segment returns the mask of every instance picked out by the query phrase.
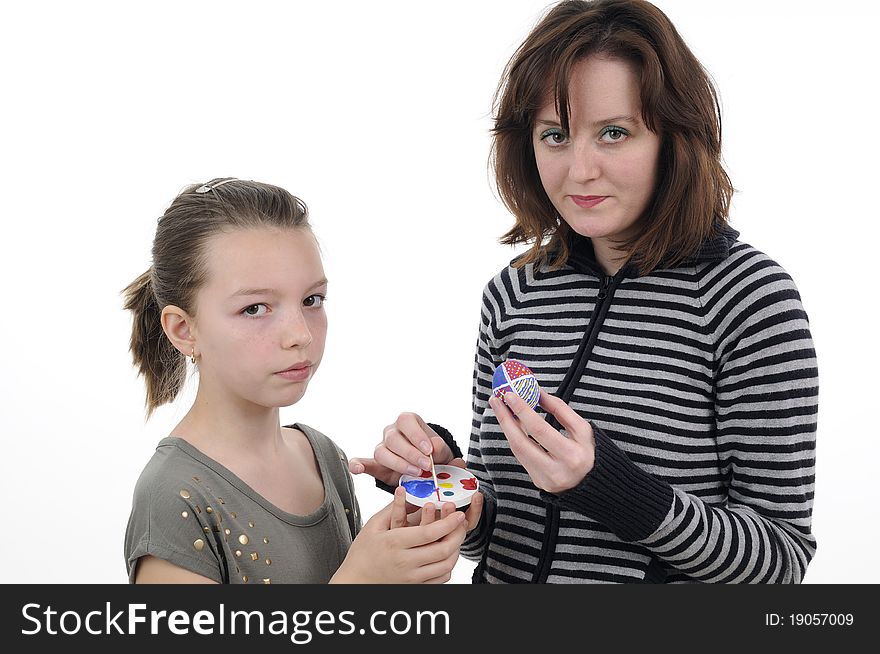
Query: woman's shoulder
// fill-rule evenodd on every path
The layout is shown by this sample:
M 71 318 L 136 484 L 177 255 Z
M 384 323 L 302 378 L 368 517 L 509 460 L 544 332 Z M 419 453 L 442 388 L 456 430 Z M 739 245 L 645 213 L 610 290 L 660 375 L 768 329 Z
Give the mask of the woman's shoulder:
M 726 296 L 733 292 L 739 297 L 761 295 L 786 289 L 791 292 L 797 293 L 795 282 L 787 270 L 773 258 L 760 249 L 738 239 L 732 244 L 726 257 L 698 267 L 698 273 L 704 294 L 709 297 Z

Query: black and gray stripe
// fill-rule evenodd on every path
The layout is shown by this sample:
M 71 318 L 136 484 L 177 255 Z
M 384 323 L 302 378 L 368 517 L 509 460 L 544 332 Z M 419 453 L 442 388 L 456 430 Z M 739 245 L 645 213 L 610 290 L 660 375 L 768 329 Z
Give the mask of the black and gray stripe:
M 468 465 L 478 475 L 489 500 L 485 519 L 466 541 L 461 553 L 482 562 L 477 571 L 478 580 L 498 583 L 544 581 L 555 583 L 656 581 L 675 582 L 800 582 L 816 547 L 811 526 L 818 385 L 816 363 L 807 320 L 794 284 L 784 270 L 761 252 L 736 240 L 737 232 L 727 229 L 688 264 L 634 278 L 625 271 L 611 279 L 593 263 L 588 240 L 576 249 L 567 266 L 554 272 L 532 265 L 502 270 L 485 288 L 474 376 L 474 413 Z M 533 369 L 544 390 L 556 395 L 579 351 L 586 365 L 568 387 L 569 405 L 594 424 L 597 442 L 596 466 L 580 486 L 557 496 L 539 492 L 513 455 L 488 403 L 493 371 L 504 358 L 518 359 Z

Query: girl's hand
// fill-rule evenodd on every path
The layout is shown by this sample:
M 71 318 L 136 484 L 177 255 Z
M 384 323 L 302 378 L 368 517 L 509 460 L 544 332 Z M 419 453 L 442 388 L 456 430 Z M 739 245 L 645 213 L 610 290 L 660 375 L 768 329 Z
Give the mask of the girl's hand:
M 383 429 L 383 440 L 376 446 L 373 458 L 352 458 L 349 463 L 349 469 L 352 474 L 366 473 L 387 484 L 396 485 L 403 473 L 418 477 L 423 470 L 431 471 L 431 462 L 428 455 L 432 454 L 435 465 L 453 465 L 464 468 L 466 464 L 462 458 L 453 458 L 452 452 L 446 443 L 416 413 L 401 413 L 396 422 Z
M 418 525 L 408 526 L 404 488 L 397 487 L 392 503 L 373 516 L 365 525 L 353 542 L 345 559 L 330 582 L 335 583 L 444 583 L 449 580 L 459 555 L 459 548 L 466 534 L 466 515 L 454 510 L 452 503 L 445 503 L 438 519 L 433 505 L 427 513 L 423 508 Z
M 542 391 L 540 397 L 540 405 L 557 419 L 567 433 L 568 438 L 552 427 L 514 392 L 505 393 L 503 401 L 493 395 L 488 402 L 496 414 L 499 424 L 507 438 L 513 454 L 526 470 L 537 487 L 551 493 L 559 493 L 577 486 L 593 468 L 595 457 L 595 441 L 592 426 L 559 398 Z

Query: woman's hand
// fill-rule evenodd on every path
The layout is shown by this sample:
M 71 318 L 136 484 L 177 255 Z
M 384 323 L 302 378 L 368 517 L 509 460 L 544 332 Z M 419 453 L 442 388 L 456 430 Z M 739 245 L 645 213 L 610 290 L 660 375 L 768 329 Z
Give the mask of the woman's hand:
M 398 487 L 391 503 L 372 517 L 364 526 L 353 542 L 346 557 L 329 583 L 444 583 L 449 580 L 459 555 L 459 548 L 466 534 L 466 515 L 457 511 L 452 503 L 445 503 L 438 518 L 434 507 L 419 512 L 420 518 L 417 525 L 409 526 L 404 488 Z
M 499 424 L 507 438 L 513 454 L 526 470 L 537 487 L 551 493 L 560 493 L 579 485 L 593 467 L 595 456 L 595 441 L 592 426 L 559 398 L 542 391 L 540 397 L 540 405 L 557 419 L 567 433 L 568 438 L 551 426 L 514 392 L 507 392 L 502 400 L 492 395 L 488 404 L 495 411 Z
M 349 461 L 349 469 L 352 474 L 367 473 L 380 481 L 390 485 L 397 485 L 402 474 L 417 476 L 423 471 L 431 471 L 431 461 L 428 455 L 432 454 L 435 465 L 453 465 L 464 468 L 466 464 L 462 458 L 453 458 L 451 448 L 416 413 L 401 413 L 395 422 L 384 429 L 382 441 L 376 446 L 373 458 L 354 458 Z

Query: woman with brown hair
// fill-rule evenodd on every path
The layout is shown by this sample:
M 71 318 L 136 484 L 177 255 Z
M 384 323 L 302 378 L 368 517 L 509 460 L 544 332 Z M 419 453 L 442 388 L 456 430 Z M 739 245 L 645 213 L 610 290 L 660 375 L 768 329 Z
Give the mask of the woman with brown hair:
M 741 241 L 727 222 L 732 186 L 721 164 L 721 124 L 717 96 L 707 75 L 665 14 L 644 0 L 570 0 L 556 4 L 527 37 L 508 64 L 496 97 L 493 162 L 498 192 L 516 220 L 502 242 L 532 244 L 485 288 L 474 372 L 473 423 L 467 465 L 479 478 L 486 502 L 482 520 L 463 542 L 462 555 L 478 561 L 474 582 L 665 582 L 799 583 L 817 546 L 811 531 L 818 384 L 816 362 L 806 313 L 791 277 L 768 256 Z M 440 464 L 461 455 L 448 432 L 406 412 L 386 429 L 372 459 L 352 459 L 350 470 L 372 474 L 382 485 L 424 463 L 427 452 Z M 492 394 L 493 371 L 504 359 L 518 359 L 533 370 L 543 390 L 538 412 L 510 392 L 500 400 Z

